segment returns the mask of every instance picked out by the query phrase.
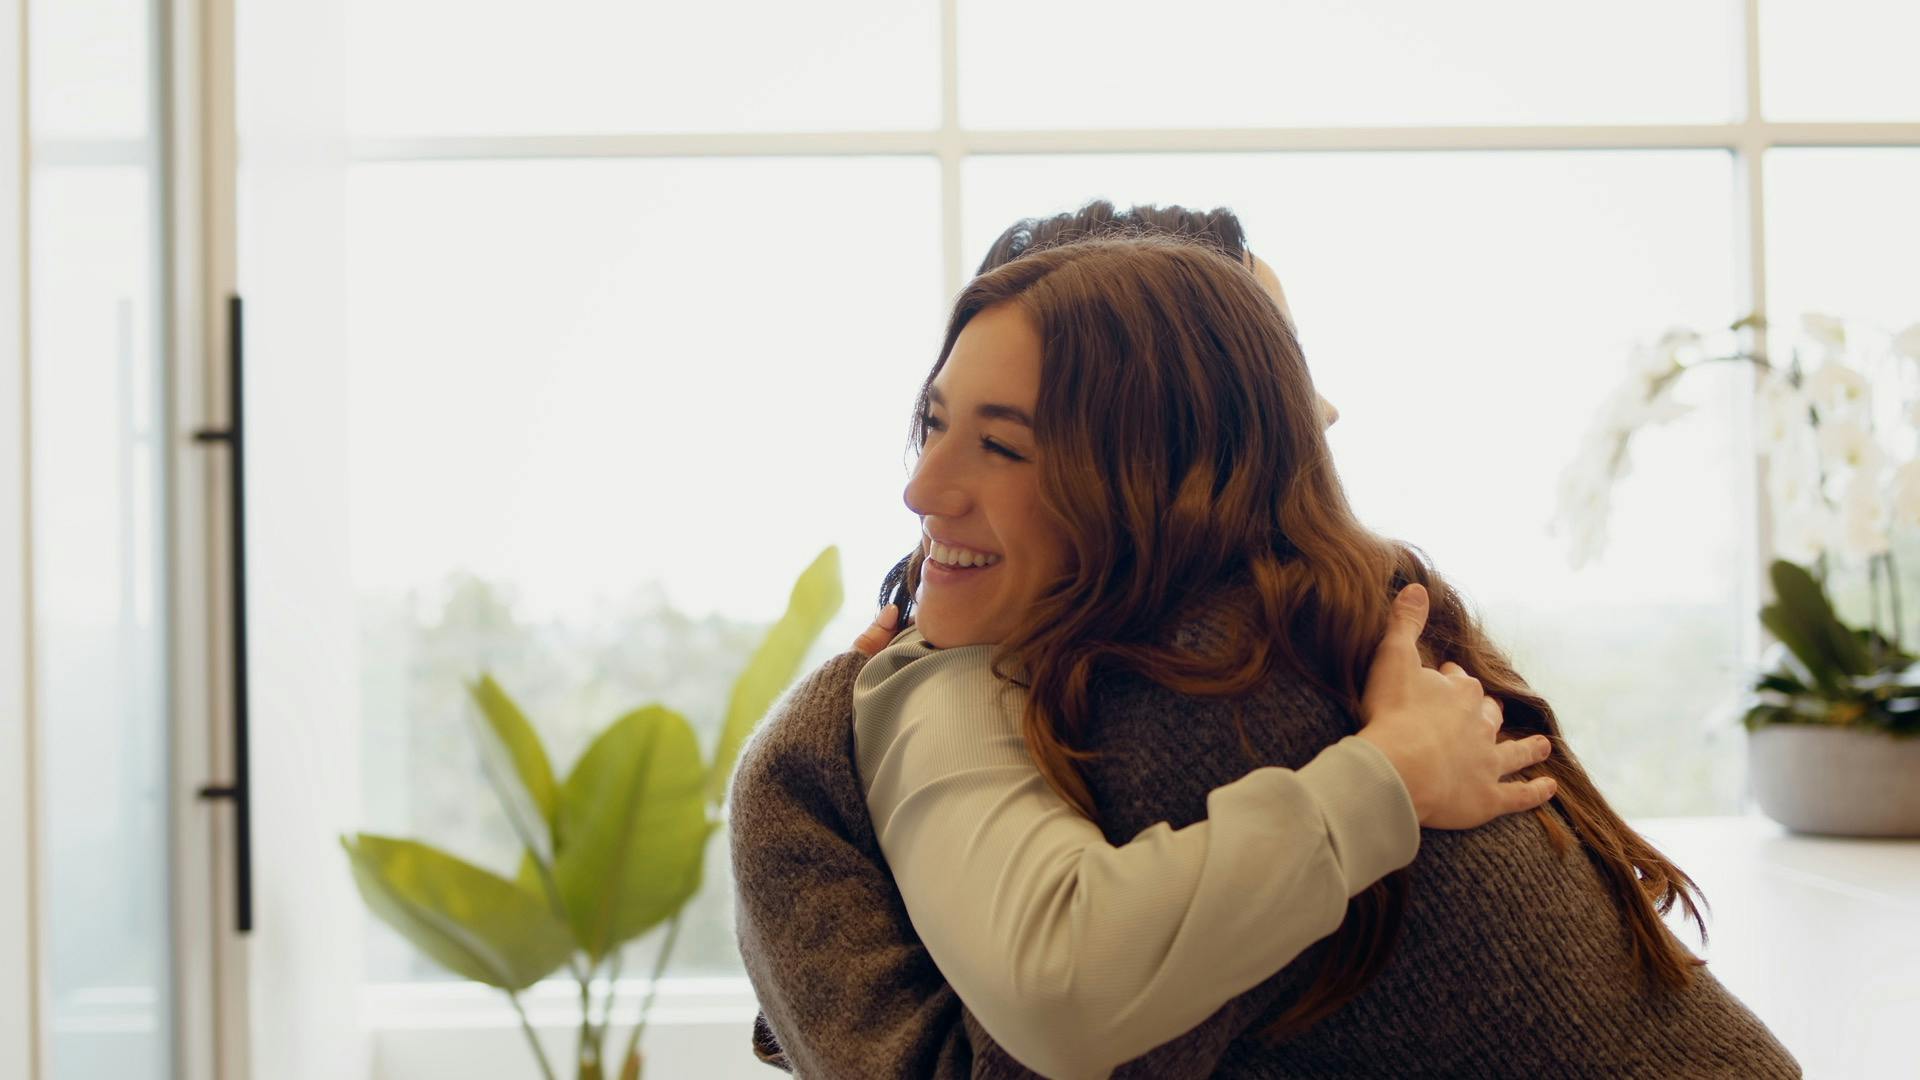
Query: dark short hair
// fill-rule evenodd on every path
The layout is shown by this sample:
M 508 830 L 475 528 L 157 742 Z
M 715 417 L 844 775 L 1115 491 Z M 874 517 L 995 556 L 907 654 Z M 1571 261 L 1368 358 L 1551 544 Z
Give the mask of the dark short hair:
M 1030 252 L 1079 240 L 1127 235 L 1169 235 L 1185 238 L 1214 249 L 1238 262 L 1246 260 L 1245 228 L 1230 209 L 1194 210 L 1179 206 L 1138 205 L 1122 210 L 1105 200 L 1094 200 L 1076 210 L 1049 216 L 1017 220 L 999 235 L 975 273 L 983 274 Z

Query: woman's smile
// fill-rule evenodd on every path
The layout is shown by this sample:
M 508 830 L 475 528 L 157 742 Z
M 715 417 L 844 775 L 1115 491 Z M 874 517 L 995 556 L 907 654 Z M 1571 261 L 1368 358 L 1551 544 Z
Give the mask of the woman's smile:
M 923 563 L 924 576 L 929 585 L 938 586 L 977 582 L 980 578 L 998 568 L 998 564 L 979 566 L 958 566 L 945 564 L 930 558 Z

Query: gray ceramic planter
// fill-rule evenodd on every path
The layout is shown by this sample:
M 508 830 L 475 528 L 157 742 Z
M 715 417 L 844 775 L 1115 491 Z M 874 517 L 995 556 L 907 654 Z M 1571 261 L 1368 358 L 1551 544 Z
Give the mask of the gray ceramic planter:
M 1751 784 L 1761 808 L 1767 815 L 1795 832 L 1858 837 L 1920 837 L 1920 736 L 1895 737 L 1872 729 L 1792 724 L 1769 724 L 1748 733 Z

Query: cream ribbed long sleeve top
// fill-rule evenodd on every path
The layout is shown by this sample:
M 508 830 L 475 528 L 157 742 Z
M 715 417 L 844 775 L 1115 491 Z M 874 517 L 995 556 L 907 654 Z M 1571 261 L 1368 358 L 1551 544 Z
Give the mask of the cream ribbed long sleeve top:
M 1025 692 L 993 676 L 988 645 L 936 649 L 911 627 L 864 667 L 853 689 L 857 768 L 875 831 L 917 933 L 961 999 L 1000 1045 L 1029 1068 L 1055 1078 L 1105 1077 L 1117 1066 L 1191 1029 L 1231 999 L 1266 979 L 1341 924 L 1349 898 L 1415 858 L 1421 833 L 1408 791 L 1384 753 L 1364 739 L 1345 737 L 1298 770 L 1265 766 L 1210 793 L 1207 819 L 1177 831 L 1161 822 L 1118 847 L 1049 788 L 1026 750 L 1020 727 Z

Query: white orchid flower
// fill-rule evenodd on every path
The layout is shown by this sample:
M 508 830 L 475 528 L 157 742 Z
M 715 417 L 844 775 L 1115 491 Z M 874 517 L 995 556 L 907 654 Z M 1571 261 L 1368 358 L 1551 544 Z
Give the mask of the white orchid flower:
M 1845 326 L 1844 321 L 1834 316 L 1818 313 L 1807 313 L 1802 316 L 1802 327 L 1805 334 L 1830 352 L 1837 352 L 1844 349 L 1846 341 Z
M 1777 508 L 1800 507 L 1820 503 L 1818 454 L 1810 430 L 1804 430 L 1770 447 L 1766 463 L 1766 478 L 1769 497 Z
M 1613 439 L 1590 436 L 1583 444 L 1581 451 L 1562 473 L 1558 485 L 1559 517 L 1572 521 L 1584 516 L 1597 507 L 1604 511 L 1612 485 L 1617 478 L 1614 455 L 1619 444 Z
M 1817 559 L 1829 548 L 1834 529 L 1831 512 L 1824 506 L 1817 503 L 1807 503 L 1796 506 L 1775 505 L 1773 517 L 1773 546 L 1776 557 L 1801 564 L 1810 563 Z
M 1647 381 L 1670 373 L 1675 365 L 1671 355 L 1661 346 L 1641 343 L 1636 345 L 1631 349 L 1629 371 Z
M 1891 342 L 1892 351 L 1898 355 L 1920 362 L 1920 322 L 1916 322 L 1894 336 Z
M 1829 410 L 1847 411 L 1866 407 L 1871 397 L 1871 383 L 1864 374 L 1837 361 L 1830 360 L 1824 364 L 1806 380 L 1804 389 L 1808 399 L 1824 413 Z
M 1847 469 L 1859 474 L 1873 473 L 1883 460 L 1882 450 L 1867 429 L 1861 424 L 1848 420 L 1823 423 L 1819 429 L 1819 445 L 1822 461 L 1830 469 Z
M 1588 437 L 1588 443 L 1595 444 L 1630 436 L 1637 425 L 1644 410 L 1651 383 L 1636 375 L 1620 383 L 1601 403 L 1595 417 L 1594 426 Z M 1590 445 L 1583 447 L 1583 451 L 1595 449 Z
M 1611 433 L 1596 427 L 1583 439 L 1581 447 L 1559 478 L 1555 512 L 1549 524 L 1549 533 L 1569 540 L 1569 566 L 1577 571 L 1604 551 L 1607 539 L 1607 522 L 1611 509 L 1611 493 L 1619 473 L 1624 471 L 1624 461 L 1615 464 L 1622 440 Z
M 1891 514 L 1895 523 L 1920 528 L 1920 457 L 1903 464 L 1894 472 L 1891 487 Z
M 1597 560 L 1604 551 L 1608 541 L 1607 518 L 1606 507 L 1600 512 L 1576 520 L 1556 521 L 1551 530 L 1554 535 L 1566 538 L 1568 542 L 1568 568 L 1577 571 Z
M 1886 526 L 1887 506 L 1874 477 L 1864 471 L 1855 475 L 1842 500 L 1839 535 L 1841 549 L 1850 555 L 1865 558 L 1886 554 L 1890 547 L 1889 531 Z
M 1758 434 L 1763 454 L 1774 446 L 1782 443 L 1809 425 L 1809 404 L 1804 394 L 1784 377 L 1770 373 L 1763 377 L 1757 392 L 1760 423 Z
M 1686 327 L 1675 326 L 1670 328 L 1651 346 L 1641 346 L 1634 350 L 1634 368 L 1649 378 L 1664 376 L 1684 366 L 1689 359 L 1697 358 L 1702 340 L 1698 332 Z
M 1677 401 L 1652 379 L 1636 374 L 1621 383 L 1601 404 L 1596 422 L 1596 431 L 1616 440 L 1628 438 L 1643 427 L 1669 422 L 1691 411 L 1692 407 Z

